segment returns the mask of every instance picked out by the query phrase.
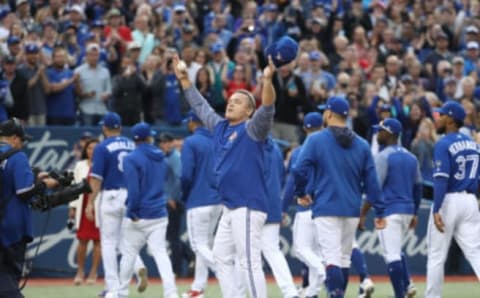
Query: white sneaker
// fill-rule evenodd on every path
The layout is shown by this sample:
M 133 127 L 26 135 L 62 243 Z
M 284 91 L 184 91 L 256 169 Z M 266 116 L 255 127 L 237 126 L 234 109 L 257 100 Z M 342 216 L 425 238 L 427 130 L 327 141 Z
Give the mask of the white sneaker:
M 369 278 L 365 278 L 361 284 L 360 285 L 360 293 L 358 297 L 361 298 L 371 298 L 374 291 L 374 285 L 373 281 Z
M 416 293 L 417 293 L 417 289 L 414 283 L 412 282 L 410 282 L 409 286 L 408 286 L 406 294 L 406 298 L 411 298 L 415 297 Z
M 178 294 L 176 293 L 172 293 L 174 294 L 170 294 L 167 298 L 179 298 Z
M 137 273 L 137 291 L 140 293 L 144 292 L 146 289 L 148 285 L 148 273 L 146 268 L 144 267 L 142 268 L 140 268 Z

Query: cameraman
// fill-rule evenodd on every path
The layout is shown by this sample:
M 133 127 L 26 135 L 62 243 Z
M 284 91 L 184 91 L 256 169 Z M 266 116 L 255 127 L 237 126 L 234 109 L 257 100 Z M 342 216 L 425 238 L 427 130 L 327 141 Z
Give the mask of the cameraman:
M 17 119 L 13 118 L 0 124 L 0 154 L 10 153 L 10 157 L 1 161 L 0 168 L 0 279 L 0 298 L 10 298 L 25 297 L 20 293 L 19 282 L 21 277 L 27 243 L 33 241 L 31 213 L 29 204 L 35 195 L 41 193 L 47 188 L 53 188 L 59 183 L 43 173 L 39 174 L 38 181 L 36 182 L 25 153 L 20 151 L 25 141 L 29 140 L 31 137 L 25 134 L 23 127 Z

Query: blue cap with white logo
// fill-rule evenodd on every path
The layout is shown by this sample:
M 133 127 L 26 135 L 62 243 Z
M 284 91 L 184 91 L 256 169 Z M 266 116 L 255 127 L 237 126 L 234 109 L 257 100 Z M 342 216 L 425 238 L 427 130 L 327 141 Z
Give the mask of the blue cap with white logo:
M 144 140 L 151 136 L 153 136 L 152 137 L 156 135 L 155 131 L 151 129 L 150 125 L 144 122 L 141 122 L 134 125 L 131 130 L 133 137 L 134 140 Z
M 39 48 L 36 44 L 32 43 L 30 43 L 25 46 L 25 52 L 28 54 L 34 53 L 38 53 L 39 52 Z
M 303 123 L 304 128 L 317 128 L 321 127 L 323 123 L 323 119 L 320 113 L 316 112 L 310 112 L 305 115 Z
M 348 116 L 349 109 L 350 109 L 348 101 L 342 96 L 331 96 L 327 101 L 325 105 L 320 105 L 319 104 L 318 109 L 323 110 L 329 110 L 339 115 L 346 117 Z
M 390 133 L 390 134 L 399 135 L 402 131 L 402 124 L 397 119 L 391 118 L 387 118 L 377 125 L 373 125 L 373 128 L 379 130 L 384 130 Z
M 465 117 L 466 117 L 466 113 L 462 105 L 456 101 L 450 100 L 445 103 L 441 108 L 435 109 L 435 111 L 440 113 L 442 115 L 446 115 L 458 121 L 464 121 Z
M 298 49 L 298 43 L 291 38 L 287 36 L 283 36 L 277 41 L 272 44 L 266 48 L 265 53 L 265 57 L 271 56 L 275 66 L 278 67 L 285 65 L 293 61 L 297 57 Z
M 106 127 L 111 128 L 119 128 L 121 125 L 121 118 L 117 113 L 113 112 L 109 112 L 104 115 L 103 119 L 99 124 Z

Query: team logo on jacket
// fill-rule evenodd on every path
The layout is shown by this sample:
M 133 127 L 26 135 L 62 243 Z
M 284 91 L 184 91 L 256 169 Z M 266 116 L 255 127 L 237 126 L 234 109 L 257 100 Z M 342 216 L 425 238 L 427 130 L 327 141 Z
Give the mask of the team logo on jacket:
M 237 137 L 238 135 L 236 131 L 234 131 L 229 137 L 229 139 L 228 137 L 229 142 L 233 142 Z
M 438 171 L 440 171 L 441 166 L 442 162 L 439 160 L 438 159 L 435 163 L 437 170 Z

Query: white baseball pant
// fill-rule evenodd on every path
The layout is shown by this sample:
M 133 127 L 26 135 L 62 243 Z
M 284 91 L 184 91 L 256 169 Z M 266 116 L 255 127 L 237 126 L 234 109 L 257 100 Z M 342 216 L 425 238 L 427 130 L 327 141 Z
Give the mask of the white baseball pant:
M 314 221 L 316 229 L 318 242 L 320 246 L 321 255 L 324 257 L 324 264 L 337 266 L 341 268 L 350 268 L 352 249 L 359 218 L 355 217 L 346 217 L 324 216 L 314 218 Z
M 298 297 L 298 292 L 293 281 L 293 278 L 284 255 L 280 249 L 279 242 L 280 228 L 280 224 L 276 223 L 271 223 L 269 224 L 265 224 L 262 231 L 262 254 L 272 270 L 274 277 L 282 293 L 285 298 Z
M 403 242 L 405 236 L 408 231 L 409 226 L 413 216 L 408 214 L 393 214 L 385 217 L 386 222 L 386 226 L 383 230 L 378 230 L 378 234 L 381 246 L 382 246 L 384 258 L 387 264 L 391 263 L 395 261 L 401 261 L 401 253 Z
M 125 219 L 123 228 L 125 233 L 122 242 L 123 252 L 120 264 L 120 287 L 118 291 L 119 297 L 128 297 L 128 289 L 134 268 L 135 260 L 143 246 L 147 243 L 149 250 L 155 261 L 162 280 L 164 291 L 163 290 L 164 297 L 177 297 L 177 289 L 175 283 L 175 279 L 170 259 L 166 249 L 166 232 L 168 221 L 168 217 L 164 217 L 156 219 L 140 219 L 135 222 L 128 218 Z
M 478 279 L 480 280 L 480 215 L 479 208 L 475 195 L 465 193 L 451 193 L 447 194 L 439 211 L 444 224 L 444 233 L 439 232 L 434 224 L 433 215 L 433 208 L 430 215 L 427 236 L 428 249 L 427 270 L 427 282 L 425 296 L 427 298 L 440 298 L 442 295 L 442 288 L 444 276 L 444 265 L 449 249 L 452 237 L 454 237 L 473 269 Z
M 122 251 L 121 245 L 122 231 L 122 224 L 125 214 L 125 202 L 127 195 L 126 189 L 120 189 L 118 190 L 114 190 L 102 191 L 99 195 L 100 200 L 98 213 L 100 233 L 103 268 L 104 268 L 105 284 L 107 291 L 112 291 L 118 288 L 119 284 L 118 267 L 118 262 L 117 257 Z M 135 272 L 138 272 L 139 269 L 145 267 L 138 254 L 135 261 Z
M 305 292 L 305 296 L 317 296 L 325 279 L 325 269 L 322 257 L 319 253 L 319 246 L 316 234 L 316 229 L 315 224 L 312 218 L 312 213 L 311 209 L 306 211 L 301 211 L 296 213 L 293 226 L 293 254 L 305 264 L 306 264 L 309 270 L 309 285 Z
M 206 287 L 208 280 L 209 268 L 215 272 L 215 262 L 213 252 L 211 248 L 213 243 L 214 234 L 222 209 L 222 205 L 210 205 L 206 206 L 198 207 L 187 210 L 187 228 L 190 245 L 196 256 L 194 280 L 191 289 L 195 291 L 203 291 Z
M 236 256 L 237 257 L 251 298 L 267 298 L 266 281 L 262 268 L 261 251 L 261 239 L 262 229 L 265 223 L 266 217 L 266 213 L 259 211 L 249 209 L 245 207 L 233 209 L 229 209 L 224 207 L 215 238 L 213 250 L 217 270 L 216 274 L 219 282 L 223 298 L 234 298 L 239 297 L 236 288 L 234 269 Z

